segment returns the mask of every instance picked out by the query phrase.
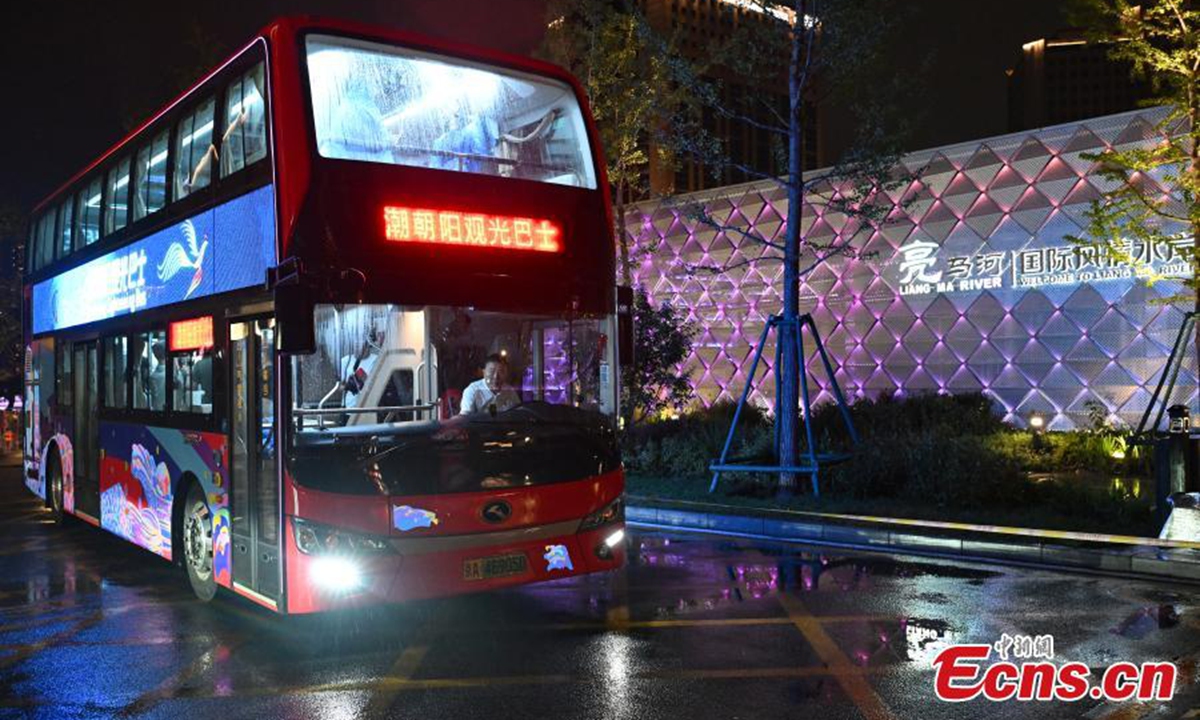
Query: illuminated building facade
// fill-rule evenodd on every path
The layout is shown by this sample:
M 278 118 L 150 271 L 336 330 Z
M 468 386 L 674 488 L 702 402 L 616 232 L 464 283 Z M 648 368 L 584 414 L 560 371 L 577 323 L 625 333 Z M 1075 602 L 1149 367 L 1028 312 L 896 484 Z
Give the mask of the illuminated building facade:
M 1089 203 L 1109 187 L 1083 156 L 1110 147 L 1124 148 L 1152 142 L 1164 110 L 1154 108 L 911 153 L 901 161 L 921 179 L 889 195 L 897 205 L 894 223 L 864 234 L 855 245 L 868 253 L 863 259 L 835 258 L 814 268 L 801 285 L 801 311 L 812 314 L 833 360 L 842 389 L 857 397 L 984 391 L 1010 421 L 1022 426 L 1034 413 L 1046 416 L 1050 430 L 1086 427 L 1093 403 L 1126 423 L 1136 423 L 1151 397 L 1185 312 L 1162 301 L 1180 291 L 1181 283 L 1165 280 L 1150 284 L 1136 276 L 1148 266 L 1161 275 L 1186 274 L 1190 265 L 1179 249 L 1192 243 L 1184 232 L 1175 243 L 1128 249 L 1145 266 L 1124 264 L 1065 239 L 1082 234 Z M 701 202 L 713 218 L 779 238 L 788 205 L 784 191 L 772 182 L 756 182 L 641 204 L 630 212 L 628 230 L 636 242 L 634 279 L 654 300 L 684 306 L 700 330 L 687 364 L 699 400 L 706 404 L 739 396 L 766 318 L 781 311 L 782 265 L 778 262 L 740 263 L 776 252 L 695 224 L 686 207 Z M 805 206 L 805 232 L 813 241 L 829 245 L 853 231 L 851 221 Z M 1172 401 L 1194 401 L 1197 389 L 1194 354 L 1188 351 Z M 830 401 L 827 378 L 810 346 L 807 357 L 818 401 Z M 761 371 L 751 400 L 769 408 L 775 392 L 770 378 Z M 695 270 L 714 266 L 735 268 L 719 275 Z M 768 368 L 775 353 L 772 343 L 762 357 Z

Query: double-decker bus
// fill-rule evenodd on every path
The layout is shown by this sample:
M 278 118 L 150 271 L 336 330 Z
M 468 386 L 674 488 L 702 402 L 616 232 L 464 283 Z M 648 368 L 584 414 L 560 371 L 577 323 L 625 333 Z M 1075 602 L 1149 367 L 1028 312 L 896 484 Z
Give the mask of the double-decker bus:
M 196 595 L 206 600 L 222 587 L 278 612 L 303 613 L 366 603 L 441 596 L 614 569 L 623 564 L 623 476 L 615 439 L 617 342 L 611 213 L 596 134 L 579 84 L 561 69 L 537 61 L 354 23 L 288 17 L 270 24 L 240 51 L 43 201 L 34 211 L 24 287 L 26 362 L 25 480 L 55 516 L 73 515 L 182 566 Z

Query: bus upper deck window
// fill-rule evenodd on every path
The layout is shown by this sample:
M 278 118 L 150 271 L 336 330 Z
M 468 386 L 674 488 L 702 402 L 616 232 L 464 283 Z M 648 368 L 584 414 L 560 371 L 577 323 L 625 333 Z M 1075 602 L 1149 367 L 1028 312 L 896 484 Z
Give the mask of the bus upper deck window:
M 318 153 L 323 157 L 394 164 L 488 175 L 594 189 L 596 181 L 585 123 L 572 87 L 558 80 L 398 47 L 325 36 L 311 36 L 307 41 L 307 60 Z
M 173 197 L 179 200 L 197 190 L 208 186 L 210 182 L 213 158 L 216 152 L 213 143 L 214 114 L 215 102 L 211 97 L 200 104 L 194 112 L 185 116 L 178 122 L 176 134 L 176 166 Z
M 124 228 L 128 219 L 128 199 L 130 191 L 130 157 L 125 157 L 120 160 L 108 171 L 105 201 L 104 224 L 105 235 Z
M 252 164 L 266 156 L 267 150 L 264 74 L 263 62 L 258 64 L 230 84 L 225 95 L 225 122 L 226 128 L 221 149 L 221 173 L 223 177 Z
M 168 150 L 168 133 L 164 130 L 149 143 L 143 146 L 138 152 L 135 166 L 134 221 L 158 211 L 165 204 L 166 194 L 166 174 Z

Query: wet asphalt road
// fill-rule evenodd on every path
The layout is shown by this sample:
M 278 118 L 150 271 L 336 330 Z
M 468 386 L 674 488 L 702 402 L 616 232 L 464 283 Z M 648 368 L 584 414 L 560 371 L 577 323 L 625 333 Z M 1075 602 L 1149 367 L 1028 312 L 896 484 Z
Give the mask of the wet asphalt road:
M 1200 589 L 1026 570 L 901 559 L 698 536 L 632 533 L 631 565 L 619 575 L 579 578 L 496 593 L 318 618 L 278 618 L 232 595 L 203 606 L 192 599 L 181 573 L 145 552 L 78 522 L 55 528 L 20 484 L 17 468 L 0 468 L 0 718 L 392 718 L 734 718 L 1193 717 L 1195 658 L 1200 656 Z M 1006 634 L 1054 634 L 1057 657 L 1102 667 L 1118 660 L 1179 660 L 1184 676 L 1181 697 L 1167 706 L 1029 703 L 941 705 L 933 698 L 930 659 L 947 642 L 991 642 Z

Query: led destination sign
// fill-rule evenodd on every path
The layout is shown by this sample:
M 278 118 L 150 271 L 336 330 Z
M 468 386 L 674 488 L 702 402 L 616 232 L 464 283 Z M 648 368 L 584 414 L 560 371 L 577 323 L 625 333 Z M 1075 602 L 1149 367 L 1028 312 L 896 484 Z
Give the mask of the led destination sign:
M 395 242 L 426 243 L 527 251 L 556 252 L 560 250 L 561 227 L 550 220 L 432 209 L 397 206 L 385 206 L 383 210 L 385 239 Z

